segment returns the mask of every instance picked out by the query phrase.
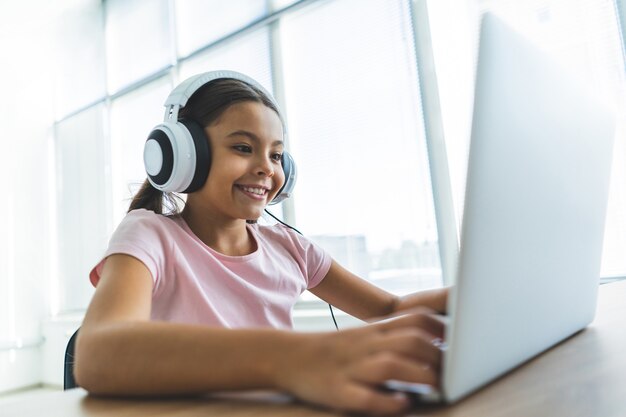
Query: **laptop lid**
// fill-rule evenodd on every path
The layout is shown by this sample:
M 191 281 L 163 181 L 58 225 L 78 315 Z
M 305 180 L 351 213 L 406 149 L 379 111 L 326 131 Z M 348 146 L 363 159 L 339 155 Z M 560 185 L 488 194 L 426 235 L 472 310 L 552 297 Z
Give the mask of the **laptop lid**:
M 497 17 L 488 13 L 482 17 L 471 137 L 460 251 L 456 282 L 450 294 L 449 309 L 452 319 L 447 330 L 448 350 L 444 356 L 443 393 L 447 402 L 455 401 L 583 328 L 593 319 L 598 285 L 614 132 L 614 122 L 611 113 L 529 41 L 511 29 Z

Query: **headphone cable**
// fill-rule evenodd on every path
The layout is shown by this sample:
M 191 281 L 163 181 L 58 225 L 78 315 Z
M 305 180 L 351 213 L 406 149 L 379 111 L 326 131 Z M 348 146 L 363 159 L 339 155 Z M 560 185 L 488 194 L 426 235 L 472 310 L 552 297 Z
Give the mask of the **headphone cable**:
M 266 209 L 263 210 L 278 222 L 287 227 L 293 230 L 302 236 L 305 236 L 299 230 L 281 220 L 269 211 Z M 328 304 L 333 322 L 335 326 L 336 330 L 339 330 L 337 322 L 334 313 L 332 305 L 329 302 Z

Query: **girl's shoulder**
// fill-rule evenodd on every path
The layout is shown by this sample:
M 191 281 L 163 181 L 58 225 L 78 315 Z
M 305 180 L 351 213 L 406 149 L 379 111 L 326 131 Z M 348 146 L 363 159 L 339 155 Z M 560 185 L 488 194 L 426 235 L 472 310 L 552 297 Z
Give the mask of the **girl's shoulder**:
M 121 231 L 126 231 L 134 234 L 159 235 L 163 234 L 167 235 L 173 232 L 178 232 L 182 231 L 180 224 L 181 221 L 180 216 L 172 215 L 164 215 L 158 214 L 150 210 L 142 209 L 135 209 L 126 214 L 116 230 Z
M 133 210 L 127 213 L 122 222 L 123 223 L 137 223 L 146 224 L 161 225 L 165 225 L 169 226 L 180 221 L 180 215 L 166 215 L 158 214 L 153 211 L 141 208 Z

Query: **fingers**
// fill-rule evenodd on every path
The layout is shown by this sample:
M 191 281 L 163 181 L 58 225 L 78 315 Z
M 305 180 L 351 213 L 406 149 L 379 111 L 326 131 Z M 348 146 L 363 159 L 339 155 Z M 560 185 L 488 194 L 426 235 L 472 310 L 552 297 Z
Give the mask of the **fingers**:
M 386 321 L 373 324 L 357 330 L 362 332 L 358 344 L 350 348 L 352 355 L 363 357 L 374 354 L 388 352 L 408 358 L 426 365 L 435 370 L 439 370 L 442 359 L 441 342 L 444 337 L 444 324 L 438 319 L 432 316 L 431 311 L 420 308 L 402 316 L 391 318 Z
M 376 388 L 382 386 L 384 382 L 391 380 L 397 380 L 405 382 L 427 384 L 433 386 L 439 386 L 438 372 L 426 365 L 389 353 L 382 353 L 373 356 L 352 369 L 347 375 L 350 381 L 340 388 L 335 396 L 333 405 L 344 411 L 366 412 L 374 415 L 395 414 L 406 410 L 410 404 L 410 400 L 405 394 L 398 392 L 385 392 Z
M 418 328 L 422 329 L 430 334 L 435 338 L 445 339 L 445 324 L 438 318 L 437 318 L 432 310 L 419 307 L 419 308 L 408 310 L 401 313 L 403 315 L 391 317 L 382 321 L 373 324 L 371 325 L 377 327 L 382 331 L 388 331 L 408 327 Z
M 431 328 L 433 334 L 442 334 L 424 314 L 413 314 L 407 316 L 395 318 L 391 321 L 334 333 L 325 333 L 311 338 L 305 346 L 303 358 L 299 362 L 297 377 L 280 385 L 302 399 L 345 411 L 365 412 L 378 415 L 399 413 L 407 409 L 410 401 L 403 393 L 385 392 L 380 388 L 385 382 L 392 380 L 429 385 L 435 387 L 439 387 L 439 371 L 443 353 L 432 343 L 435 336 L 423 328 Z
M 397 414 L 407 409 L 410 404 L 410 400 L 405 394 L 397 392 L 393 393 L 379 391 L 373 388 L 367 386 L 354 383 L 348 383 L 338 393 L 339 400 L 332 406 L 343 411 L 351 412 L 366 413 L 369 415 L 388 415 Z
M 370 352 L 391 352 L 426 364 L 434 369 L 439 369 L 442 359 L 442 352 L 438 346 L 433 342 L 433 337 L 428 333 L 420 329 L 414 328 L 405 328 L 390 332 L 370 343 Z
M 439 380 L 438 371 L 427 364 L 415 361 L 386 352 L 371 356 L 372 357 L 361 363 L 350 371 L 350 377 L 358 381 L 372 385 L 378 386 L 389 380 L 400 380 L 400 381 L 426 384 L 435 387 L 439 386 Z

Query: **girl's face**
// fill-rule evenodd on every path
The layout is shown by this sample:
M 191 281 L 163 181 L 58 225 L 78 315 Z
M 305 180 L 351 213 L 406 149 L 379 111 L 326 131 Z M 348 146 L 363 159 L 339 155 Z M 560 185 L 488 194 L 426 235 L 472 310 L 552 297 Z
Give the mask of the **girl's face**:
M 267 204 L 275 197 L 285 180 L 281 162 L 283 147 L 283 131 L 281 121 L 275 112 L 261 103 L 253 102 L 242 102 L 231 106 L 211 125 L 205 128 L 211 150 L 211 165 L 208 177 L 204 186 L 194 194 L 193 200 L 203 206 L 211 215 L 229 219 L 242 219 L 247 220 L 259 218 Z

